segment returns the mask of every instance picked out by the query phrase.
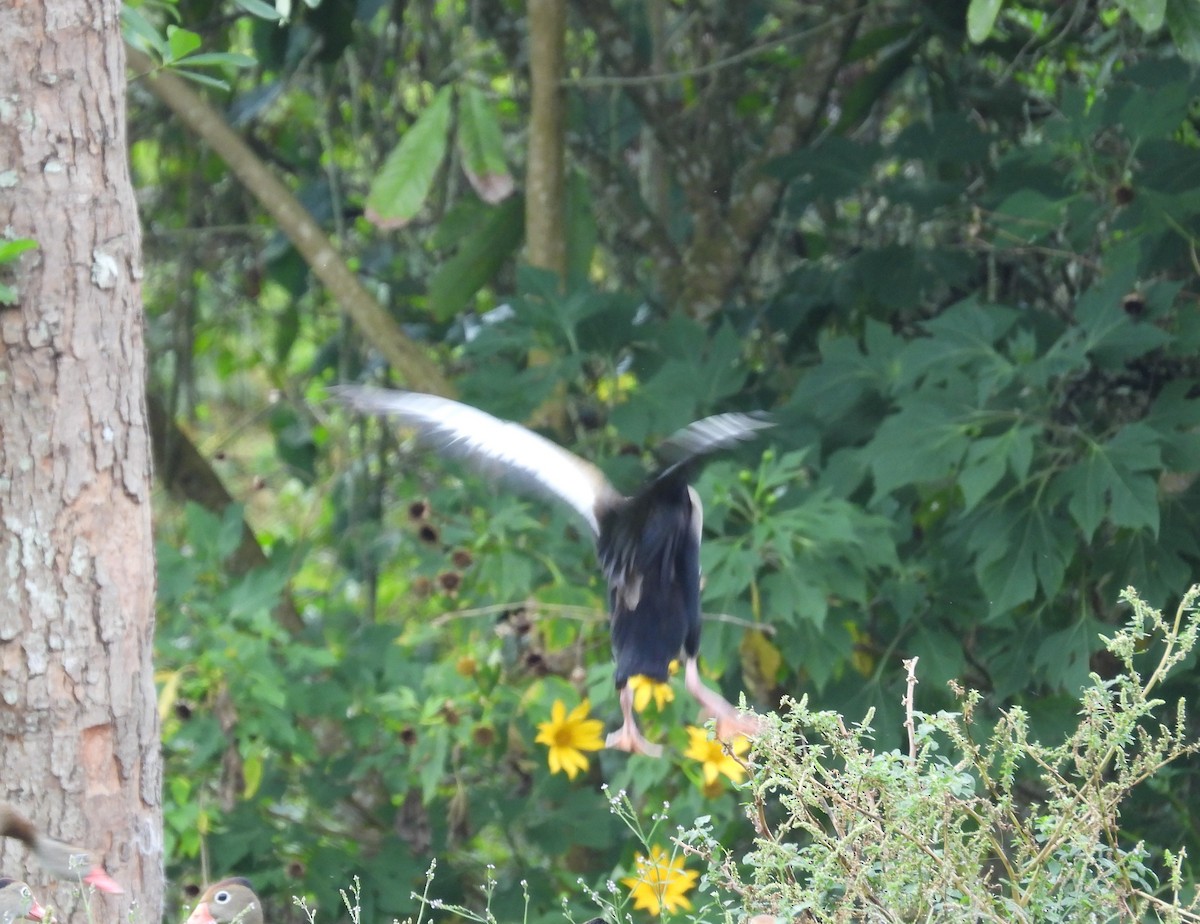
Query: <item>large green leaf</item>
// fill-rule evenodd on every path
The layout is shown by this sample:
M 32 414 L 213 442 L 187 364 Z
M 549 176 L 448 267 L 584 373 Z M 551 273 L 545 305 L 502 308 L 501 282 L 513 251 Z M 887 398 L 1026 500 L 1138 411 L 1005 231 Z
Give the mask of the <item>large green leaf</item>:
M 1168 384 L 1157 397 L 1151 410 L 1143 422 L 1156 431 L 1162 451 L 1162 461 L 1165 468 L 1180 472 L 1190 471 L 1200 457 L 1200 397 L 1192 394 L 1195 385 L 1194 381 L 1185 379 Z
M 1009 434 L 1004 436 L 978 439 L 972 442 L 966 454 L 962 469 L 958 477 L 958 483 L 963 495 L 964 511 L 968 512 L 975 508 L 999 482 L 1005 473 L 1007 460 L 1003 445 Z
M 907 72 L 925 34 L 923 29 L 916 28 L 904 40 L 886 48 L 876 57 L 873 66 L 863 72 L 842 96 L 841 115 L 835 131 L 837 136 L 851 136 L 854 128 L 861 124 L 897 81 L 901 80 Z
M 1116 526 L 1157 532 L 1159 523 L 1157 476 L 1161 463 L 1158 433 L 1144 423 L 1135 423 L 1124 428 L 1104 444 L 1090 444 L 1083 458 L 1059 477 L 1057 489 L 1069 493 L 1068 509 L 1089 542 L 1099 524 L 1107 517 Z
M 1141 29 L 1146 32 L 1156 32 L 1163 24 L 1166 12 L 1166 0 L 1119 0 L 1120 5 L 1126 10 Z
M 1194 63 L 1200 63 L 1200 5 L 1193 0 L 1167 0 L 1165 16 L 1172 38 L 1183 57 Z
M 1061 225 L 1066 201 L 1052 198 L 1032 188 L 1017 191 L 1009 196 L 997 207 L 995 218 L 997 231 L 996 242 L 1001 247 L 1028 245 L 1043 239 Z
M 983 42 L 990 36 L 999 12 L 1002 7 L 1003 0 L 970 0 L 967 12 L 967 26 L 968 36 L 972 42 L 978 44 Z
M 802 148 L 768 163 L 764 169 L 768 173 L 793 182 L 789 196 L 802 202 L 818 198 L 835 198 L 852 192 L 869 179 L 871 171 L 882 152 L 877 146 L 852 141 L 835 134 L 823 140 L 819 146 Z
M 201 37 L 192 31 L 174 26 L 169 24 L 166 28 L 167 42 L 170 57 L 165 59 L 167 62 L 178 61 L 190 55 L 200 47 L 202 43 Z
M 1193 90 L 1186 81 L 1173 81 L 1152 89 L 1135 88 L 1126 104 L 1121 107 L 1119 123 L 1129 136 L 1139 141 L 1154 138 L 1168 137 L 1187 117 L 1190 103 L 1193 97 Z
M 372 182 L 366 199 L 365 214 L 369 221 L 384 229 L 403 228 L 417 215 L 425 202 L 445 155 L 451 111 L 452 87 L 446 86 L 439 91 L 429 105 L 403 135 Z
M 524 201 L 522 197 L 514 197 L 489 210 L 488 215 L 475 231 L 462 240 L 456 254 L 444 263 L 430 281 L 427 303 L 428 312 L 438 321 L 446 321 L 463 308 L 471 297 L 493 278 L 504 263 L 518 248 L 523 237 Z
M 821 337 L 821 361 L 810 370 L 793 392 L 792 401 L 807 413 L 828 421 L 842 421 L 853 406 L 868 397 L 886 391 L 901 368 L 896 356 L 906 347 L 905 342 L 884 325 L 868 320 L 866 327 L 867 349 L 863 349 L 856 337 L 834 335 Z
M 972 299 L 950 308 L 924 325 L 932 336 L 913 339 L 905 348 L 897 361 L 901 370 L 897 380 L 897 385 L 909 385 L 921 380 L 929 382 L 946 382 L 950 372 L 966 371 L 975 384 L 975 401 L 983 405 L 997 390 L 1010 383 L 1016 373 L 1014 363 L 995 346 L 1019 319 L 1018 313 L 1010 309 L 979 304 Z
M 566 185 L 565 220 L 567 239 L 567 278 L 570 285 L 581 285 L 587 280 L 599 236 L 599 229 L 590 190 L 586 176 L 577 170 L 568 175 Z
M 881 424 L 875 437 L 863 451 L 869 459 L 874 479 L 876 498 L 903 486 L 930 483 L 947 477 L 954 472 L 968 449 L 969 441 L 959 411 L 940 401 L 915 395 L 899 412 L 889 417 Z
M 1045 675 L 1052 684 L 1074 695 L 1087 682 L 1090 671 L 1090 655 L 1101 647 L 1100 634 L 1108 628 L 1095 620 L 1084 617 L 1065 629 L 1045 635 L 1033 660 L 1034 669 Z
M 1115 270 L 1078 298 L 1075 313 L 1077 324 L 1084 336 L 1083 347 L 1099 366 L 1106 368 L 1123 368 L 1126 363 L 1162 345 L 1171 339 L 1170 334 L 1155 324 L 1138 320 L 1125 309 L 1125 296 L 1135 291 L 1136 268 L 1132 266 L 1124 266 Z
M 512 195 L 515 187 L 514 179 L 507 166 L 501 130 L 495 112 L 483 92 L 471 85 L 460 90 L 457 129 L 457 141 L 462 160 L 462 165 L 469 181 L 481 199 L 490 204 L 497 204 Z
M 1060 514 L 1027 492 L 998 507 L 983 509 L 968 536 L 969 547 L 976 553 L 976 575 L 988 603 L 990 616 L 994 618 L 1032 600 L 1040 588 L 1043 596 L 1048 598 L 1059 592 L 1067 564 L 1074 554 L 1070 526 Z

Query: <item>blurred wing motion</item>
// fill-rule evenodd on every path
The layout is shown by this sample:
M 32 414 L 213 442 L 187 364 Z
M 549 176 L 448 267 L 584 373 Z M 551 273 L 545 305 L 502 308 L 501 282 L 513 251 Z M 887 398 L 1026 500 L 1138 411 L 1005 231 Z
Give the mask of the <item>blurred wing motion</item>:
M 0 835 L 17 839 L 26 844 L 43 867 L 55 876 L 66 881 L 78 881 L 110 894 L 120 894 L 124 891 L 107 873 L 93 854 L 86 849 L 58 841 L 40 834 L 31 822 L 8 803 L 0 803 Z
M 699 544 L 704 516 L 699 498 L 687 485 L 693 470 L 707 456 L 752 438 L 761 430 L 773 426 L 772 422 L 761 417 L 738 413 L 727 413 L 702 419 L 679 430 L 660 446 L 656 454 L 668 464 L 645 483 L 636 494 L 603 516 L 598 544 L 601 562 L 608 580 L 619 588 L 628 588 L 634 595 L 626 600 L 630 608 L 637 606 L 636 591 L 640 577 L 656 566 L 661 568 L 674 559 L 678 544 L 689 531 L 694 533 L 694 541 Z
M 462 459 L 486 475 L 509 475 L 519 483 L 564 501 L 586 521 L 594 535 L 599 534 L 597 507 L 616 501 L 618 496 L 599 469 L 550 441 L 515 423 L 504 421 L 470 406 L 448 399 L 426 394 L 356 386 L 336 386 L 328 389 L 335 398 L 358 412 L 386 415 L 415 430 L 421 438 L 442 452 Z
M 760 431 L 775 426 L 774 422 L 761 415 L 737 413 L 724 413 L 699 420 L 679 430 L 665 441 L 657 451 L 658 456 L 670 464 L 663 474 L 677 467 L 683 467 L 703 456 L 716 452 L 752 438 Z
M 665 682 L 670 662 L 683 650 L 686 656 L 685 685 L 707 714 L 718 719 L 718 734 L 753 733 L 757 724 L 700 681 L 697 663 L 700 633 L 700 545 L 703 515 L 698 495 L 688 484 L 689 474 L 703 457 L 748 439 L 773 423 L 759 416 L 731 412 L 706 418 L 681 429 L 663 444 L 658 455 L 666 465 L 629 498 L 618 494 L 597 467 L 517 424 L 504 421 L 459 402 L 430 395 L 355 386 L 331 387 L 330 394 L 357 411 L 392 416 L 445 453 L 463 458 L 482 472 L 507 474 L 570 505 L 589 525 L 596 539 L 598 555 L 609 586 L 615 678 L 625 722 L 608 737 L 608 746 L 657 756 L 662 748 L 647 741 L 636 727 L 629 677 L 641 675 Z

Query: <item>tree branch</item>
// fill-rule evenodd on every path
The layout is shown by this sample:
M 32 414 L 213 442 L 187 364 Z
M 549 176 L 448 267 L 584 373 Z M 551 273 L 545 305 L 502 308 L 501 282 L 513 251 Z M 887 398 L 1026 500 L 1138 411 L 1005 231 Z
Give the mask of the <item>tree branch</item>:
M 815 135 L 848 47 L 856 34 L 863 15 L 859 0 L 839 0 L 837 8 L 822 13 L 840 26 L 840 32 L 823 42 L 813 41 L 803 69 L 796 69 L 781 93 L 767 141 L 757 155 L 741 163 L 734 176 L 728 216 L 696 225 L 696 233 L 684 258 L 684 284 L 679 297 L 698 319 L 705 320 L 717 311 L 751 259 L 778 205 L 785 183 L 763 172 L 766 164 L 806 143 Z
M 314 272 L 366 338 L 386 359 L 412 389 L 452 396 L 452 387 L 421 347 L 406 337 L 380 304 L 349 269 L 324 232 L 286 186 L 262 162 L 226 121 L 179 77 L 157 67 L 147 55 L 131 46 L 127 46 L 129 66 L 144 75 L 144 85 L 199 137 L 208 143 L 286 234 Z
M 161 400 L 155 394 L 147 394 L 147 411 L 156 478 L 173 496 L 194 502 L 214 513 L 221 514 L 235 500 L 208 462 L 167 411 Z M 231 574 L 240 575 L 267 564 L 268 560 L 249 524 L 243 520 L 243 533 L 238 547 L 230 557 L 228 563 Z M 304 628 L 290 593 L 285 592 L 272 614 L 280 625 L 295 636 Z

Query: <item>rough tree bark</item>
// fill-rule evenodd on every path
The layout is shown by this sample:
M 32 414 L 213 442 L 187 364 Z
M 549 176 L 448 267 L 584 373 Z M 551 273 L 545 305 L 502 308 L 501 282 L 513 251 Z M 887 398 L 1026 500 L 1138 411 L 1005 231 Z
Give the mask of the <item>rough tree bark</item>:
M 564 70 L 566 18 L 565 0 L 529 0 L 528 5 L 531 102 L 526 178 L 526 221 L 527 259 L 532 266 L 550 270 L 565 278 L 567 257 L 565 228 L 564 129 L 562 77 Z
M 161 765 L 152 661 L 154 567 L 150 515 L 150 456 L 144 396 L 144 352 L 140 292 L 140 234 L 127 165 L 124 57 L 117 0 L 29 0 L 0 3 L 0 32 L 6 40 L 0 64 L 0 221 L 4 235 L 38 242 L 5 277 L 20 292 L 17 305 L 0 307 L 0 682 L 0 798 L 12 802 L 49 835 L 96 849 L 126 895 L 91 897 L 93 920 L 158 921 L 162 910 Z M 0 873 L 25 877 L 58 908 L 57 920 L 86 921 L 78 889 L 68 882 L 52 889 L 15 841 L 0 845 Z

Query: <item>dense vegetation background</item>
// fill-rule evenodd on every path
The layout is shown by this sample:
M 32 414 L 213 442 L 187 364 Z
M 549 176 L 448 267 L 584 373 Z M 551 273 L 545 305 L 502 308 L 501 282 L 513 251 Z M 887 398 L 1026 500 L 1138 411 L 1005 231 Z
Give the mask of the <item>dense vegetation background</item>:
M 734 856 L 751 834 L 730 783 L 739 769 L 696 747 L 686 697 L 650 702 L 642 720 L 670 748 L 662 761 L 598 751 L 581 774 L 552 773 L 538 726 L 576 709 L 615 724 L 602 588 L 587 540 L 565 514 L 472 477 L 375 422 L 352 419 L 324 400 L 325 384 L 363 380 L 447 391 L 498 415 L 526 422 L 596 461 L 625 488 L 646 471 L 643 449 L 699 415 L 765 407 L 780 423 L 767 442 L 710 465 L 697 485 L 706 503 L 704 666 L 727 693 L 768 711 L 787 693 L 857 720 L 872 708 L 879 750 L 902 744 L 903 658 L 919 656 L 919 708 L 953 708 L 948 680 L 982 693 L 977 719 L 1019 703 L 1034 735 L 1053 742 L 1075 724 L 1080 684 L 1117 667 L 1099 640 L 1127 617 L 1117 592 L 1128 584 L 1162 606 L 1196 580 L 1200 454 L 1200 16 L 1190 2 L 971 3 L 930 2 L 693 4 L 589 0 L 570 6 L 565 27 L 565 194 L 534 249 L 525 250 L 526 197 L 545 177 L 526 168 L 544 125 L 529 118 L 539 3 L 325 0 L 279 21 L 266 6 L 177 0 L 169 46 L 142 45 L 187 67 L 193 47 L 247 56 L 192 62 L 227 88 L 191 86 L 216 109 L 209 124 L 147 77 L 133 82 L 132 158 L 143 210 L 160 511 L 158 667 L 166 736 L 168 866 L 180 884 L 231 871 L 252 877 L 278 922 L 300 915 L 287 896 L 311 894 L 331 917 L 355 874 L 369 919 L 408 914 L 435 856 L 434 896 L 476 907 L 486 880 L 500 919 L 560 917 L 560 895 L 591 917 L 584 886 L 601 890 L 635 870 L 635 846 L 598 787 L 628 791 L 633 812 L 689 826 L 702 815 Z M 1156 776 L 1122 824 L 1127 839 L 1200 854 L 1197 764 L 1183 762 Z M 1166 698 L 1200 696 L 1190 660 Z M 322 286 L 340 259 L 363 290 Z M 230 126 L 246 147 L 218 157 L 210 146 Z M 314 262 L 312 227 L 337 247 Z M 255 184 L 264 163 L 287 189 Z M 163 7 L 132 12 L 163 29 Z

